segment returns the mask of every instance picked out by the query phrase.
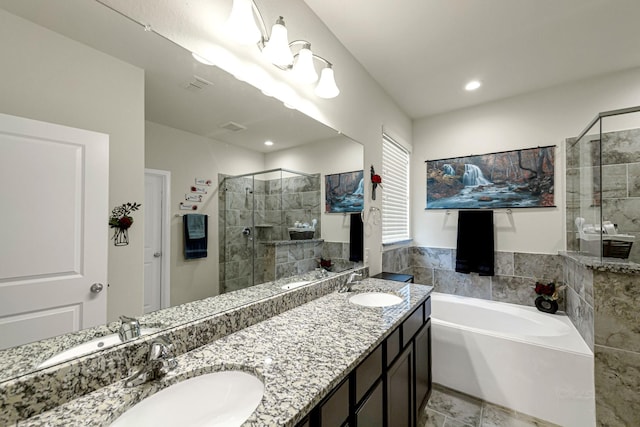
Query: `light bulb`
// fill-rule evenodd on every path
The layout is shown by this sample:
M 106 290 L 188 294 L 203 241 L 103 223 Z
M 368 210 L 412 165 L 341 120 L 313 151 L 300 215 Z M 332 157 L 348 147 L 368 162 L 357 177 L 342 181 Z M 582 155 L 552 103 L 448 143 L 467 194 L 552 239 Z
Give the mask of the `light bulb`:
M 281 15 L 272 28 L 271 37 L 266 43 L 263 52 L 270 62 L 278 66 L 287 67 L 293 63 L 293 55 L 289 46 L 287 34 L 287 29 L 286 29 L 283 17 Z
M 253 0 L 233 0 L 232 10 L 226 24 L 227 33 L 238 43 L 245 45 L 257 44 L 262 38 L 262 34 L 256 24 L 253 9 Z
M 318 79 L 318 75 L 314 66 L 313 59 L 313 54 L 310 49 L 310 44 L 306 43 L 298 53 L 297 59 L 292 68 L 292 74 L 296 80 L 302 83 L 308 84 L 316 82 Z
M 322 70 L 319 82 L 315 90 L 316 95 L 322 98 L 328 98 L 326 99 L 337 97 L 340 91 L 336 84 L 333 70 L 330 65 Z
M 473 81 L 468 82 L 465 87 L 465 90 L 469 91 L 473 91 L 477 89 L 481 86 L 481 82 L 477 80 L 473 80 Z

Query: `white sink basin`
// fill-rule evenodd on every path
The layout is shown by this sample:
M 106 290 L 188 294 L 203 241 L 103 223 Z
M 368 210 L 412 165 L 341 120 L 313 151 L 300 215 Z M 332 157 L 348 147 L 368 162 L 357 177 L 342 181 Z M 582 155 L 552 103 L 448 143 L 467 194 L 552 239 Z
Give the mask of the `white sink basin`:
M 354 304 L 370 307 L 383 307 L 395 305 L 400 303 L 403 301 L 402 298 L 392 294 L 379 292 L 367 292 L 365 293 L 359 293 L 349 298 L 349 301 Z
M 312 282 L 310 281 L 296 281 L 298 282 L 294 282 L 286 284 L 281 286 L 281 289 L 288 290 L 303 286 L 308 284 Z
M 42 362 L 37 368 L 41 369 L 82 356 L 92 353 L 99 350 L 103 350 L 122 343 L 118 334 L 109 334 L 75 346 L 67 350 L 61 352 Z M 146 335 L 158 331 L 158 328 L 140 328 L 141 335 Z
M 240 426 L 257 408 L 262 398 L 264 391 L 264 385 L 258 378 L 248 373 L 240 371 L 222 371 L 199 376 L 180 382 L 158 392 L 143 400 L 128 410 L 112 423 L 110 427 L 179 426 L 183 427 L 198 426 L 203 427 L 208 426 L 225 427 Z

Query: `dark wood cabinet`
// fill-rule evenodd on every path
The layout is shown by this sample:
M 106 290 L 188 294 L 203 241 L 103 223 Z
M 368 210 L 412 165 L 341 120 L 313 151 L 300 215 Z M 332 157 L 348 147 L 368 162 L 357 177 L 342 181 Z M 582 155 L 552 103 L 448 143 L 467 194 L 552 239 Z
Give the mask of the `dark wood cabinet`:
M 319 409 L 320 425 L 322 427 L 331 427 L 342 426 L 347 421 L 349 414 L 349 380 L 347 379 L 340 385 L 333 392 L 321 405 Z
M 414 342 L 414 353 L 415 385 L 415 402 L 414 415 L 416 420 L 418 419 L 420 410 L 422 406 L 431 394 L 432 384 L 431 341 L 431 322 L 428 318 L 425 324 L 415 337 Z
M 419 410 L 431 391 L 431 338 L 430 319 L 431 309 L 430 300 L 428 300 L 411 313 L 399 326 L 348 375 L 346 379 L 329 394 L 309 415 L 298 427 L 338 427 L 348 425 L 352 427 L 412 427 L 416 425 Z
M 384 427 L 384 403 L 383 382 L 379 381 L 377 385 L 370 394 L 363 402 L 357 410 L 355 414 L 355 425 L 362 427 Z
M 407 346 L 400 356 L 389 369 L 387 373 L 386 389 L 387 425 L 395 427 L 411 427 L 413 423 L 413 346 Z

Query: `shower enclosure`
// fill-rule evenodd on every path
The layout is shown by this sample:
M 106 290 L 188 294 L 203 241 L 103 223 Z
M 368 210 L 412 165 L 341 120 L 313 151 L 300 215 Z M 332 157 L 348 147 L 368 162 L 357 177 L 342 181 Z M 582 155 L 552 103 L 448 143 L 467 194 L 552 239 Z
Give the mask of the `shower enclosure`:
M 320 174 L 308 174 L 280 168 L 235 176 L 219 176 L 219 216 L 220 292 L 229 292 L 286 276 L 313 270 L 318 266 L 316 260 L 321 254 L 320 194 Z M 295 222 L 311 224 L 316 220 L 315 233 L 309 233 L 313 239 L 291 242 L 287 228 L 294 227 Z
M 624 109 L 599 113 L 578 137 L 566 140 L 566 185 L 567 251 L 577 252 L 598 258 L 611 258 L 626 259 L 636 263 L 640 262 L 640 244 L 636 241 L 640 235 L 640 107 Z

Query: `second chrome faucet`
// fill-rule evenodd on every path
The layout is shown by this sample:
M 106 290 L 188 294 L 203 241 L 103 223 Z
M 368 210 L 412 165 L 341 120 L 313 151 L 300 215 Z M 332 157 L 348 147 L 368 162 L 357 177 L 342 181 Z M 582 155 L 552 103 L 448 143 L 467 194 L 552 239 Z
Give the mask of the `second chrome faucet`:
M 173 353 L 173 346 L 166 337 L 160 337 L 155 339 L 150 343 L 148 357 L 144 365 L 136 372 L 127 379 L 125 385 L 128 387 L 136 386 L 162 377 L 178 366 Z

